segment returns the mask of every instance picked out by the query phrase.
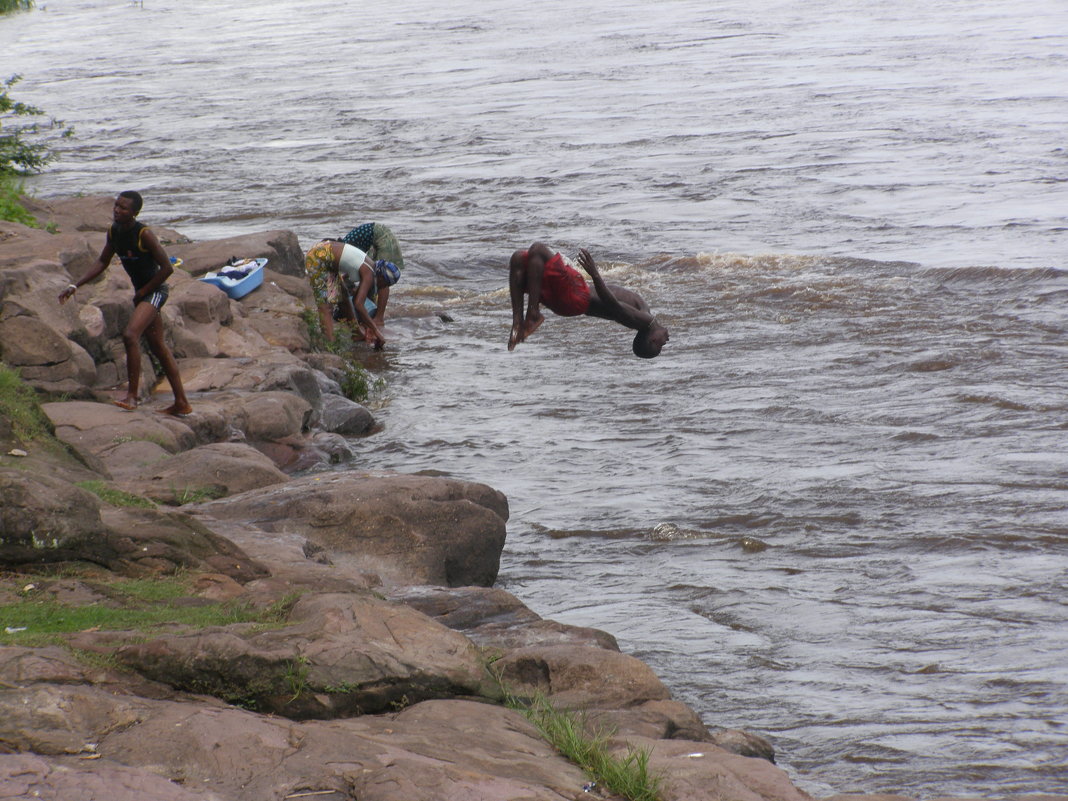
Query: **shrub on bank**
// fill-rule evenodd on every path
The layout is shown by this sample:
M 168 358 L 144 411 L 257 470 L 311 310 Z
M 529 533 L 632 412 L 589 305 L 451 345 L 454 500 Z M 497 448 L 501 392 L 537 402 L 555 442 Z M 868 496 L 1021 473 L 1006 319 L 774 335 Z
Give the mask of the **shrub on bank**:
M 0 219 L 37 227 L 36 222 L 20 203 L 18 196 L 24 192 L 19 176 L 42 170 L 55 156 L 50 142 L 53 137 L 67 138 L 73 134 L 74 129 L 51 117 L 45 125 L 36 119 L 47 115 L 43 110 L 12 98 L 11 89 L 22 77 L 16 74 L 0 82 Z M 28 8 L 33 4 L 22 0 L 0 0 L 0 12 L 11 11 L 19 7 Z
M 0 0 L 0 13 L 8 13 L 23 10 L 28 10 L 34 6 L 34 0 Z

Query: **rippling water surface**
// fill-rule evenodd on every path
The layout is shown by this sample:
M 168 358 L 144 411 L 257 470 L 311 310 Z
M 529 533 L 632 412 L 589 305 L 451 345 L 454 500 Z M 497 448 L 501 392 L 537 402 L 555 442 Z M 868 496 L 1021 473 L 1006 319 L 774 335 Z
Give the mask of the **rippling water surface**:
M 547 617 L 613 631 L 712 726 L 742 727 L 770 737 L 791 776 L 809 791 L 901 792 L 917 796 L 1064 792 L 1068 719 L 1068 379 L 1065 375 L 1066 56 L 1068 9 L 1058 1 L 808 2 L 485 2 L 456 8 L 421 2 L 51 2 L 42 10 L 0 20 L 0 72 L 25 74 L 15 94 L 77 125 L 59 163 L 32 184 L 41 195 L 143 189 L 146 219 L 203 238 L 274 228 L 295 229 L 305 245 L 367 219 L 387 221 L 401 237 L 408 264 L 386 353 L 368 359 L 389 382 L 381 402 L 385 430 L 356 444 L 371 465 L 485 481 L 507 493 L 513 511 L 500 583 Z M 606 264 L 608 280 L 640 290 L 673 334 L 663 356 L 650 363 L 632 358 L 626 333 L 605 321 L 549 319 L 532 340 L 507 354 L 506 257 L 537 238 L 570 251 L 587 244 Z

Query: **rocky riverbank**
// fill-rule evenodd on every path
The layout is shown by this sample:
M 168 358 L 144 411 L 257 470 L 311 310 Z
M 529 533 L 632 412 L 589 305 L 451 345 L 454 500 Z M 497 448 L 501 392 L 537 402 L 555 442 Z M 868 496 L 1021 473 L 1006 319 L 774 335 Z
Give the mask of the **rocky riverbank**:
M 299 244 L 292 232 L 274 231 L 210 242 L 190 242 L 175 231 L 154 227 L 170 255 L 183 259 L 163 315 L 194 412 L 180 419 L 159 413 L 170 401 L 169 387 L 146 387 L 142 407 L 130 413 L 111 404 L 126 375 L 121 333 L 131 313 L 129 282 L 118 263 L 63 307 L 55 297 L 94 262 L 110 219 L 111 196 L 36 202 L 31 209 L 47 230 L 0 222 L 0 359 L 36 391 L 45 417 L 35 429 L 18 403 L 4 405 L 0 421 L 0 595 L 5 609 L 144 611 L 164 607 L 174 618 L 151 625 L 86 625 L 49 638 L 7 615 L 0 653 L 0 798 L 214 801 L 312 798 L 380 801 L 615 798 L 552 748 L 512 701 L 543 697 L 559 710 L 579 710 L 590 730 L 613 731 L 607 746 L 621 757 L 644 750 L 664 801 L 800 801 L 808 798 L 774 763 L 770 744 L 747 732 L 711 729 L 672 695 L 644 663 L 620 652 L 611 634 L 542 619 L 494 583 L 506 539 L 507 499 L 489 486 L 432 476 L 378 474 L 362 463 L 356 437 L 373 443 L 374 414 L 342 393 L 346 363 L 313 347 L 306 319 L 312 301 Z M 264 285 L 239 301 L 197 278 L 233 256 L 268 258 Z M 163 601 L 131 588 L 130 577 L 177 589 Z M 192 624 L 189 610 L 231 613 L 234 619 Z M 401 326 L 407 310 L 397 297 L 390 306 Z M 146 352 L 142 373 L 155 374 Z

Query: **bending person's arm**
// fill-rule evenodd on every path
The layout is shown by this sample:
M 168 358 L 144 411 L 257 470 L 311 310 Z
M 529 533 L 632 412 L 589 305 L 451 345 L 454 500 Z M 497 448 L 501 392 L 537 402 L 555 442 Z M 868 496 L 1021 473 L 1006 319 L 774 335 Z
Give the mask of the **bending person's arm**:
M 385 311 L 391 289 L 387 286 L 379 289 L 378 295 L 376 301 L 376 310 L 373 319 L 379 324 L 384 324 Z
M 360 280 L 356 295 L 353 301 L 354 311 L 362 325 L 373 335 L 376 347 L 380 347 L 386 343 L 384 335 L 366 309 L 365 302 L 375 277 L 373 270 L 365 262 L 360 268 Z

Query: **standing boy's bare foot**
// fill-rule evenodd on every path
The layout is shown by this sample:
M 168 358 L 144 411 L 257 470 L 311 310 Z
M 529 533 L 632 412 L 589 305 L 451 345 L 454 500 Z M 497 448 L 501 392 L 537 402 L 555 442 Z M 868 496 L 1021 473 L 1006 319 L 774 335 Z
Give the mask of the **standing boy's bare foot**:
M 176 401 L 175 403 L 165 409 L 159 410 L 160 413 L 175 416 L 182 416 L 190 414 L 192 411 L 192 406 L 188 403 L 180 403 Z
M 128 396 L 120 400 L 113 400 L 114 404 L 122 409 L 131 411 L 136 409 L 138 404 L 136 398 Z

